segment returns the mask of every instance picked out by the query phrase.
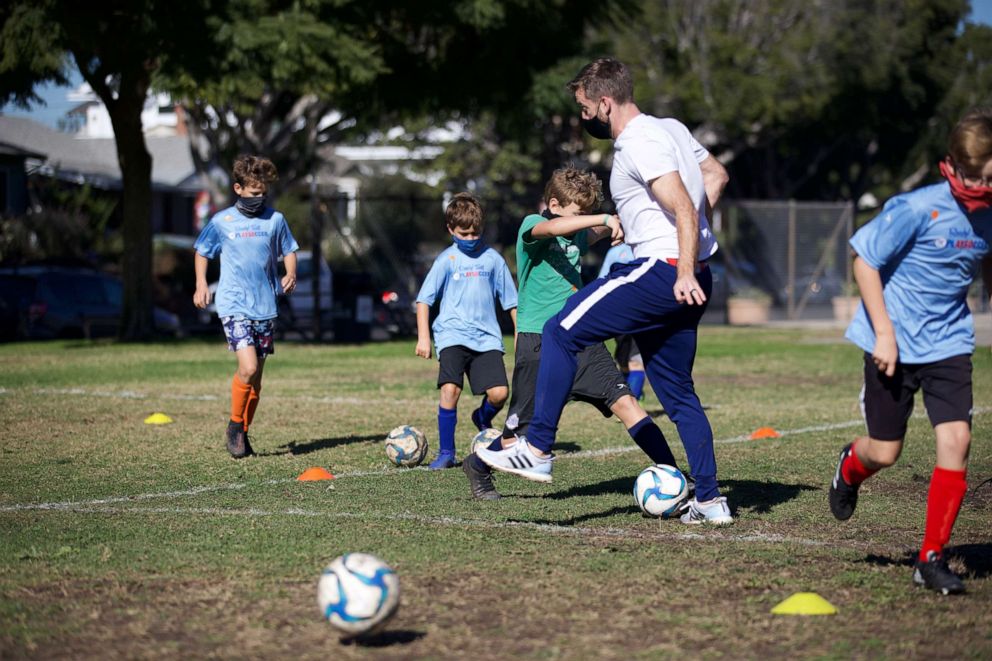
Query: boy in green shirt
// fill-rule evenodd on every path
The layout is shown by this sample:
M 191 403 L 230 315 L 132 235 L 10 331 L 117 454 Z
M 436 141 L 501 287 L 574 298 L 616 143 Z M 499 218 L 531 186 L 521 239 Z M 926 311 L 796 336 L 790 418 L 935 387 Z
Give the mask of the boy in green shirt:
M 541 332 L 546 322 L 561 310 L 568 298 L 582 286 L 579 260 L 592 243 L 608 237 L 616 244 L 622 240 L 623 234 L 617 215 L 589 213 L 602 202 L 601 183 L 594 174 L 568 167 L 554 172 L 546 187 L 544 198 L 547 208 L 542 215 L 532 214 L 523 219 L 516 244 L 518 295 L 516 350 L 509 408 L 502 436 L 493 442 L 489 449 L 499 450 L 512 446 L 520 436 L 524 436 L 534 414 L 536 385 L 541 346 Z M 676 466 L 675 460 L 660 429 L 637 402 L 605 346 L 601 343 L 584 349 L 578 356 L 578 368 L 569 398 L 594 404 L 606 417 L 616 414 L 635 441 L 654 462 Z M 493 485 L 491 469 L 472 452 L 463 463 L 473 497 L 497 500 L 500 496 Z

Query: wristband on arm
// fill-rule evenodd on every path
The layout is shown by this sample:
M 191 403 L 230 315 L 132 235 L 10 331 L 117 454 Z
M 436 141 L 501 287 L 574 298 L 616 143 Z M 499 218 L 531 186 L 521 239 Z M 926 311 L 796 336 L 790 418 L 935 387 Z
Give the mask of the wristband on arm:
M 609 224 L 610 215 L 608 214 L 604 214 L 602 225 L 604 226 L 608 226 Z

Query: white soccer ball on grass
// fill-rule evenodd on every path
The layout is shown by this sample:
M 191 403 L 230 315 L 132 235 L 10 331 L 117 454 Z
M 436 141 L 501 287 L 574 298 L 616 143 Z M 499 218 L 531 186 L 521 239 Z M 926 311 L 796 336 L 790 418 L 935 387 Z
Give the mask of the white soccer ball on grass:
M 473 453 L 482 448 L 486 448 L 495 440 L 502 436 L 502 430 L 495 428 L 487 428 L 477 433 L 473 438 L 470 444 L 469 450 L 469 454 Z
M 419 465 L 427 455 L 428 447 L 426 436 L 416 428 L 408 425 L 403 425 L 391 430 L 385 442 L 385 449 L 387 456 L 392 463 L 398 466 L 411 467 Z
M 399 579 L 394 570 L 376 556 L 364 553 L 350 553 L 334 559 L 323 571 L 318 583 L 318 604 L 323 617 L 333 626 L 341 632 L 343 638 L 354 638 L 372 633 L 393 616 L 399 607 L 400 591 Z
M 685 500 L 688 495 L 688 482 L 684 475 L 676 468 L 669 465 L 659 464 L 647 467 L 638 476 L 634 484 L 633 493 L 635 501 L 640 509 L 647 515 L 666 518 L 672 515 Z

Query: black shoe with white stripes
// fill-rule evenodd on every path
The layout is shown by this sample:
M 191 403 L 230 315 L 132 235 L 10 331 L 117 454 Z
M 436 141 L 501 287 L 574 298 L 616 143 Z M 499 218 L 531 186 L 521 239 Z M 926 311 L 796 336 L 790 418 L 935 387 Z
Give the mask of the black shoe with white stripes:
M 552 481 L 552 467 L 554 455 L 546 457 L 539 457 L 531 448 L 525 437 L 521 436 L 514 445 L 500 451 L 495 451 L 483 448 L 476 451 L 476 455 L 487 465 L 492 469 L 520 476 L 526 479 L 539 482 L 548 483 Z

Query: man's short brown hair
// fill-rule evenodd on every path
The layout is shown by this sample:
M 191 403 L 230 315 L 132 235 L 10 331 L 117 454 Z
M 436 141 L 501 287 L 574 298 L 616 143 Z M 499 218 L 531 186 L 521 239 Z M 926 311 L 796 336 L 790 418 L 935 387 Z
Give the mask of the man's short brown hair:
M 967 177 L 979 176 L 985 166 L 992 157 L 992 108 L 986 107 L 973 109 L 960 119 L 950 134 L 948 144 L 948 153 L 954 163 L 955 169 L 960 169 L 959 175 Z
M 578 90 L 582 90 L 585 96 L 594 101 L 604 97 L 610 97 L 619 104 L 633 102 L 633 83 L 631 75 L 627 67 L 617 59 L 606 57 L 595 60 L 584 67 L 573 80 L 568 83 L 567 87 L 573 94 Z
M 266 186 L 279 179 L 276 167 L 269 159 L 251 155 L 241 155 L 235 161 L 232 172 L 234 182 L 244 187 L 253 184 L 260 184 Z
M 568 166 L 555 171 L 547 183 L 544 193 L 544 200 L 546 204 L 550 204 L 551 199 L 555 198 L 561 206 L 566 206 L 573 203 L 578 204 L 580 209 L 583 213 L 590 213 L 598 209 L 603 200 L 602 183 L 594 173 Z
M 457 193 L 451 200 L 445 210 L 445 218 L 446 224 L 449 229 L 459 228 L 465 230 L 470 230 L 474 233 L 480 233 L 483 226 L 483 209 L 479 201 L 472 195 L 468 193 Z

